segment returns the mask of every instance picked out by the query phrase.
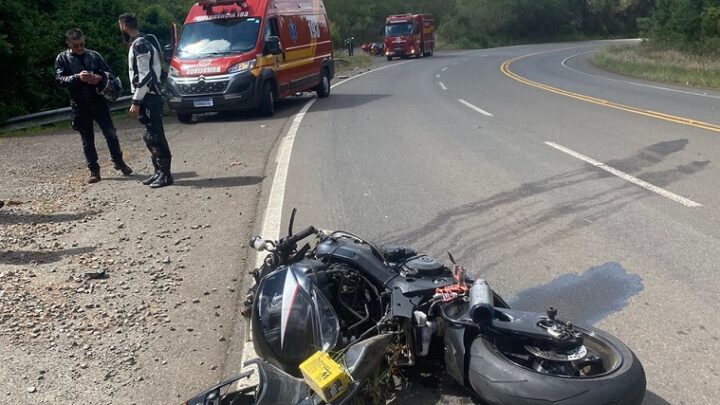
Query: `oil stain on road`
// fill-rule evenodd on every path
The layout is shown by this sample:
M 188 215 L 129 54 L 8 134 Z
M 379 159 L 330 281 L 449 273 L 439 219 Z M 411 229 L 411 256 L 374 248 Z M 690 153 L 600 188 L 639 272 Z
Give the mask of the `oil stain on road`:
M 513 309 L 529 311 L 543 311 L 552 306 L 558 309 L 558 317 L 592 325 L 627 306 L 630 298 L 640 293 L 644 287 L 642 278 L 638 275 L 629 273 L 619 264 L 615 262 L 609 262 L 593 267 L 581 274 L 565 274 L 545 284 L 527 289 L 517 293 L 508 302 Z

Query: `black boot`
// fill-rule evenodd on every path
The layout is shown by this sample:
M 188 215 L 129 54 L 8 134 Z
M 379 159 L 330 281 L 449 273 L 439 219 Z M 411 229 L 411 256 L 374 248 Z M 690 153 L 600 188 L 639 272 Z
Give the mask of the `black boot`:
M 121 171 L 121 173 L 125 176 L 130 176 L 133 172 L 133 170 L 128 166 L 127 166 L 125 162 L 121 160 L 121 161 L 117 162 L 114 162 L 114 169 L 117 170 Z
M 150 185 L 151 188 L 160 188 L 168 186 L 173 184 L 174 182 L 170 169 L 171 169 L 171 158 L 158 158 L 157 160 L 160 167 L 160 173 L 156 180 L 152 183 Z
M 101 167 L 94 167 L 90 168 L 90 175 L 87 181 L 88 184 L 96 183 L 100 181 L 101 181 L 100 168 Z
M 153 175 L 142 182 L 145 185 L 151 185 L 160 175 L 160 167 L 157 161 L 157 158 L 153 156 L 152 158 L 152 162 L 155 170 Z

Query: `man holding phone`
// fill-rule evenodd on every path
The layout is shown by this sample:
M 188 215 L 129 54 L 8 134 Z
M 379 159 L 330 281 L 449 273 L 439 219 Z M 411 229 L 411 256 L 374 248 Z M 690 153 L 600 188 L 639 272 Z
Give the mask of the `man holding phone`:
M 94 121 L 98 123 L 106 140 L 115 169 L 121 171 L 123 175 L 129 176 L 133 171 L 124 161 L 116 131 L 113 124 L 108 103 L 98 92 L 97 86 L 104 80 L 109 80 L 112 73 L 111 69 L 99 53 L 85 48 L 85 36 L 79 28 L 74 28 L 66 31 L 65 38 L 68 49 L 58 54 L 55 64 L 55 82 L 59 87 L 67 89 L 70 95 L 72 112 L 72 128 L 80 133 L 87 166 L 90 171 L 89 183 L 95 183 L 101 180 L 98 158 L 94 140 Z

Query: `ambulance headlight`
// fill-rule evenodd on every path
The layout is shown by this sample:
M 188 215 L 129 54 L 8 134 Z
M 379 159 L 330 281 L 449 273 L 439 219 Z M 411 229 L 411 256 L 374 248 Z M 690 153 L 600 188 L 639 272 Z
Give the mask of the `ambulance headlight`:
M 255 67 L 256 65 L 256 59 L 252 59 L 252 60 L 241 62 L 231 66 L 228 70 L 228 73 L 234 73 L 246 71 Z

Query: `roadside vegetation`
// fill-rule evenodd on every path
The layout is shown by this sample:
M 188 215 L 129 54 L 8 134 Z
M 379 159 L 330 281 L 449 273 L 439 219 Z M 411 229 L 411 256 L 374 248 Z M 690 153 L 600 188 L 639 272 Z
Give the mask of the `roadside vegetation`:
M 626 75 L 656 81 L 674 83 L 688 86 L 720 89 L 720 59 L 714 56 L 679 51 L 681 50 L 659 46 L 646 42 L 638 44 L 615 46 L 602 49 L 594 54 L 592 58 L 593 63 L 605 69 Z
M 656 0 L 649 17 L 638 19 L 639 34 L 647 39 L 638 44 L 609 47 L 598 52 L 591 58 L 595 64 L 605 69 L 632 76 L 659 81 L 676 83 L 689 86 L 712 88 L 720 88 L 720 0 Z
M 336 69 L 338 73 L 344 71 L 364 68 L 368 67 L 372 64 L 373 58 L 372 56 L 362 53 L 359 49 L 355 51 L 353 56 L 348 56 L 347 51 L 343 49 L 344 50 L 335 50 Z

